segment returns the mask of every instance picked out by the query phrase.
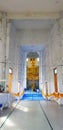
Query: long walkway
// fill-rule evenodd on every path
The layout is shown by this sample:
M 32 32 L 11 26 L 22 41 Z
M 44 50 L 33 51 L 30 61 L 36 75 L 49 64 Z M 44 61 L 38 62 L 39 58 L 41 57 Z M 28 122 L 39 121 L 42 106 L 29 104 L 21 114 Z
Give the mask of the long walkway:
M 15 130 L 63 130 L 63 106 L 58 105 L 56 102 L 52 101 L 19 101 L 15 107 L 8 115 L 6 119 L 2 124 L 0 128 L 2 130 L 12 130 L 10 129 Z

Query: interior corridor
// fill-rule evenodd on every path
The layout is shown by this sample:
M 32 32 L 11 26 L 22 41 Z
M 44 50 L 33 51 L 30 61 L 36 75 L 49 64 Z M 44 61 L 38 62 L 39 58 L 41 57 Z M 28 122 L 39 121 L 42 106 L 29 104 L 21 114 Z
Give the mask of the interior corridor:
M 63 106 L 58 105 L 56 102 L 52 101 L 45 101 L 47 100 L 39 101 L 24 101 L 20 100 L 22 101 L 17 101 L 13 106 L 11 109 L 6 109 L 8 110 L 3 109 L 2 112 L 0 109 L 0 115 L 1 115 L 0 120 L 1 124 L 0 122 L 0 129 L 3 130 L 12 130 L 10 129 L 19 130 L 63 130 Z M 7 111 L 7 114 L 5 114 L 5 111 Z M 3 118 L 6 117 L 3 121 L 2 118 Z

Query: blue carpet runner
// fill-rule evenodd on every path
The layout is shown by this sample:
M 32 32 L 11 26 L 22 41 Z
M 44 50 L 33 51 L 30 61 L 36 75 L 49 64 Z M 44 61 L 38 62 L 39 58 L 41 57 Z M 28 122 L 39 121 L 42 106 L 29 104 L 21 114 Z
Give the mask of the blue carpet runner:
M 21 100 L 44 100 L 44 98 L 41 93 L 36 93 L 30 92 L 32 93 L 25 93 L 22 98 Z

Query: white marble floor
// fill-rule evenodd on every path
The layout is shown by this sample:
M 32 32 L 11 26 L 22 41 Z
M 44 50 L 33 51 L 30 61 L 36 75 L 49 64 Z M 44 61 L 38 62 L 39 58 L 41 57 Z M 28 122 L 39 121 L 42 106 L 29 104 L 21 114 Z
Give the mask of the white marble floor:
M 12 130 L 10 129 L 14 130 L 12 129 L 17 130 L 63 130 L 63 106 L 59 106 L 56 102 L 52 101 L 22 101 L 18 102 L 14 109 L 10 112 L 10 115 L 9 113 L 6 119 L 2 124 L 0 128 L 2 130 Z M 0 121 L 1 119 L 2 117 L 0 117 Z M 3 117 L 4 117 L 4 115 L 3 113 Z M 4 112 L 4 110 L 2 111 Z

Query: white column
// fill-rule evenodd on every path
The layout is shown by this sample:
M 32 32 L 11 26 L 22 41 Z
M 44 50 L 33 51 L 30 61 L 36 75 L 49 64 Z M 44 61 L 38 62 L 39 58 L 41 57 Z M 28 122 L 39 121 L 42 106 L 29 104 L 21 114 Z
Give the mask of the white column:
M 6 17 L 6 13 L 1 13 L 1 17 L 0 26 L 0 76 L 1 84 L 5 86 L 6 82 L 5 79 L 6 81 L 6 43 L 7 29 Z M 4 81 L 4 82 L 3 83 L 3 81 Z
M 10 38 L 10 24 L 11 24 L 9 20 L 7 20 L 7 32 L 6 45 L 6 77 L 7 83 L 8 85 L 8 81 L 9 71 L 9 50 Z
M 41 91 L 42 89 L 42 52 L 43 51 L 39 52 L 39 87 Z
M 60 18 L 59 20 L 59 24 L 60 38 L 60 52 L 59 53 L 60 57 L 60 61 L 58 65 L 58 81 L 59 93 L 63 94 L 63 18 Z M 60 97 L 58 101 L 59 104 L 63 104 L 63 97 Z

